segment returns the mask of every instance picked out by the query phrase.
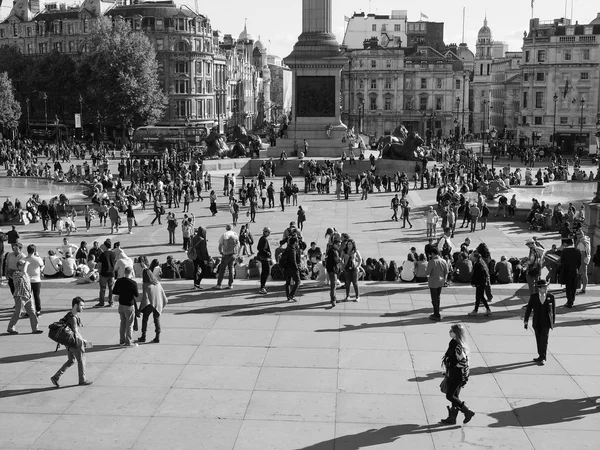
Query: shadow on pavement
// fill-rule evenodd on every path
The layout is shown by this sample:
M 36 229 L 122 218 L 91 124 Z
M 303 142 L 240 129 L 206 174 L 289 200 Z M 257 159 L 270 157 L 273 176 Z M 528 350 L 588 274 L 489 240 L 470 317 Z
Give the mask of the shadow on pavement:
M 0 364 L 22 362 L 29 361 L 51 357 L 58 356 L 62 356 L 66 357 L 66 353 L 61 352 L 49 351 L 47 352 L 34 353 L 17 355 L 8 356 L 0 358 Z M 96 345 L 90 349 L 86 350 L 86 354 L 111 350 L 122 350 L 123 347 L 116 345 Z M 51 344 L 54 346 L 54 343 Z
M 4 398 L 15 397 L 25 395 L 36 394 L 48 391 L 53 391 L 59 389 L 54 386 L 48 386 L 44 387 L 34 388 L 14 389 L 10 389 L 0 390 L 0 398 Z M 70 385 L 68 386 L 61 387 L 61 389 L 75 387 L 78 385 Z
M 533 361 L 522 361 L 524 362 L 519 362 L 504 364 L 493 366 L 488 366 L 474 367 L 470 368 L 470 375 L 478 375 L 502 372 L 530 366 L 537 366 L 537 363 Z M 414 382 L 424 382 L 436 379 L 442 379 L 442 369 L 425 375 L 407 379 L 407 381 Z
M 543 425 L 558 424 L 566 422 L 570 422 L 582 419 L 587 415 L 599 413 L 600 409 L 598 402 L 599 397 L 588 398 L 587 397 L 578 399 L 568 399 L 552 401 L 544 401 L 531 405 L 515 408 L 508 411 L 503 411 L 495 413 L 490 413 L 489 416 L 498 422 L 489 425 L 489 427 L 496 428 L 514 425 L 514 416 L 516 416 L 519 422 L 522 427 L 530 427 Z
M 350 435 L 343 436 L 311 445 L 298 450 L 333 450 L 338 448 L 345 450 L 357 450 L 366 448 L 395 442 L 407 435 L 426 434 L 434 432 L 452 430 L 462 428 L 458 425 L 454 426 L 449 426 L 441 424 L 431 425 L 403 424 L 383 427 L 378 429 L 374 428 L 366 431 Z M 404 448 L 400 446 L 396 448 Z

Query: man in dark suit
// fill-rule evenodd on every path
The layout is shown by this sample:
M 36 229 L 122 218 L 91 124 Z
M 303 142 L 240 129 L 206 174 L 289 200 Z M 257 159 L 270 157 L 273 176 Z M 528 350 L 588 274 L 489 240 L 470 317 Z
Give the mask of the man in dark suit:
M 574 247 L 573 240 L 569 238 L 564 240 L 565 247 L 562 252 L 560 263 L 560 277 L 561 283 L 565 285 L 567 302 L 564 306 L 568 308 L 572 308 L 574 303 L 577 285 L 577 278 L 580 267 L 582 263 L 582 256 L 580 250 Z
M 527 307 L 524 320 L 524 328 L 527 329 L 529 317 L 533 310 L 533 315 L 532 326 L 535 332 L 537 346 L 538 358 L 533 359 L 541 365 L 544 365 L 547 358 L 547 351 L 549 332 L 554 326 L 556 313 L 555 299 L 553 295 L 547 292 L 547 282 L 542 279 L 536 282 L 537 292 L 531 295 Z

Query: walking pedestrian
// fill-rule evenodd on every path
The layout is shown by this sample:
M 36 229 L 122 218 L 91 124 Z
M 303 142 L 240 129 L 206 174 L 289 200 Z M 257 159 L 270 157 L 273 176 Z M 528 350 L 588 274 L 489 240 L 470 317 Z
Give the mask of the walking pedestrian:
M 530 296 L 537 291 L 536 282 L 540 279 L 542 264 L 543 248 L 539 247 L 538 246 L 535 239 L 528 239 L 525 244 L 529 249 L 529 253 L 524 265 L 524 269 L 526 272 L 526 280 L 528 284 Z
M 178 222 L 173 212 L 169 212 L 167 215 L 167 227 L 169 238 L 169 244 L 175 245 L 176 244 L 175 239 L 175 233 L 176 229 L 178 226 Z
M 396 221 L 398 221 L 398 212 L 400 201 L 397 193 L 391 200 L 391 209 L 393 210 L 393 214 L 391 218 L 391 220 Z
M 83 386 L 92 385 L 92 381 L 87 380 L 86 375 L 86 361 L 85 348 L 92 348 L 92 342 L 84 339 L 79 330 L 82 324 L 79 314 L 83 311 L 85 303 L 81 297 L 75 297 L 72 301 L 72 310 L 62 319 L 73 332 L 77 339 L 78 347 L 66 347 L 68 360 L 56 373 L 51 379 L 52 384 L 56 387 L 60 387 L 59 380 L 66 370 L 74 364 L 75 360 L 77 361 L 78 369 L 79 385 Z
M 358 280 L 358 269 L 362 263 L 362 258 L 356 247 L 356 245 L 353 239 L 349 239 L 346 243 L 343 253 L 343 262 L 345 283 L 346 295 L 344 302 L 349 300 L 350 286 L 352 284 L 354 288 L 355 296 L 355 302 L 360 302 L 360 296 L 357 282 Z
M 531 313 L 533 312 L 532 326 L 534 330 L 536 338 L 538 357 L 533 360 L 543 366 L 547 358 L 547 352 L 549 332 L 553 327 L 555 322 L 556 312 L 555 299 L 553 295 L 547 292 L 547 282 L 544 280 L 537 280 L 537 293 L 531 294 L 526 310 L 524 320 L 524 328 L 528 329 L 528 321 Z
M 475 414 L 467 406 L 459 397 L 462 389 L 467 384 L 469 377 L 468 344 L 464 327 L 460 324 L 455 324 L 451 326 L 449 333 L 451 339 L 447 350 L 443 358 L 443 366 L 446 372 L 446 399 L 450 402 L 452 406 L 448 408 L 448 418 L 441 420 L 441 423 L 452 425 L 456 424 L 456 419 L 459 411 L 463 412 L 464 416 L 464 424 L 469 423 Z
M 562 252 L 560 260 L 560 275 L 561 283 L 565 285 L 567 302 L 563 306 L 568 308 L 572 308 L 574 304 L 576 293 L 578 273 L 582 264 L 582 256 L 581 251 L 573 246 L 573 239 L 569 238 L 563 241 L 565 246 Z
M 205 274 L 208 273 L 208 263 L 210 259 L 207 248 L 206 229 L 201 226 L 199 226 L 193 238 L 192 238 L 188 252 L 188 256 L 194 263 L 194 288 L 201 290 L 202 288 L 200 284 Z
M 591 256 L 591 244 L 590 239 L 583 231 L 580 227 L 576 234 L 577 242 L 576 248 L 580 250 L 582 258 L 582 262 L 580 267 L 579 274 L 582 283 L 580 294 L 585 294 L 588 281 L 588 266 L 590 262 Z
M 222 282 L 225 274 L 225 270 L 228 269 L 229 281 L 227 289 L 232 289 L 234 276 L 233 276 L 235 257 L 239 251 L 239 239 L 236 233 L 232 229 L 231 225 L 227 223 L 225 233 L 220 237 L 218 247 L 220 253 L 222 257 L 219 267 L 217 282 L 215 289 L 222 289 Z
M 260 262 L 260 287 L 259 294 L 267 294 L 266 285 L 267 280 L 270 272 L 271 263 L 272 259 L 272 255 L 268 239 L 271 233 L 270 228 L 266 227 L 263 229 L 263 233 L 259 241 L 257 247 L 257 258 Z
M 110 308 L 113 304 L 114 269 L 116 262 L 116 255 L 111 249 L 112 244 L 109 238 L 103 244 L 105 249 L 98 258 L 97 265 L 98 272 L 100 277 L 99 282 L 99 302 L 94 307 L 105 307 L 105 291 L 108 286 L 108 305 Z
M 491 311 L 485 296 L 486 290 L 490 283 L 490 276 L 488 267 L 484 260 L 483 260 L 479 251 L 475 250 L 473 254 L 475 261 L 473 265 L 473 273 L 471 279 L 471 285 L 476 288 L 475 297 L 475 306 L 473 311 L 467 314 L 470 316 L 476 316 L 481 303 L 486 309 L 485 316 L 491 316 Z
M 41 314 L 41 300 L 40 296 L 41 286 L 41 274 L 44 268 L 44 263 L 40 256 L 38 255 L 36 245 L 30 244 L 27 248 L 28 256 L 22 259 L 27 262 L 26 271 L 30 278 L 30 283 L 34 300 L 36 313 L 39 317 Z
M 300 251 L 298 247 L 298 240 L 294 235 L 288 239 L 286 251 L 280 256 L 280 264 L 284 270 L 285 276 L 285 288 L 287 300 L 290 302 L 297 302 L 295 294 L 300 285 L 300 276 L 299 272 L 300 262 Z
M 435 321 L 441 321 L 440 308 L 441 292 L 446 282 L 449 270 L 447 262 L 440 257 L 438 248 L 432 247 L 429 252 L 431 256 L 426 269 L 426 276 L 428 280 L 428 286 L 430 290 L 431 301 L 433 308 L 433 314 L 429 316 L 429 319 Z
M 119 226 L 121 222 L 121 217 L 120 219 L 119 211 L 116 207 L 114 202 L 111 202 L 111 206 L 108 210 L 108 216 L 110 220 L 111 224 L 111 234 L 114 234 L 115 230 L 118 234 L 119 230 Z
M 136 347 L 137 345 L 133 340 L 133 326 L 135 317 L 138 313 L 138 309 L 136 299 L 139 295 L 137 283 L 132 277 L 133 268 L 128 266 L 124 271 L 124 276 L 115 282 L 113 290 L 114 295 L 118 296 L 120 323 L 120 345 L 126 347 Z
M 302 232 L 303 230 L 303 224 L 306 220 L 306 214 L 302 206 L 298 206 L 298 210 L 297 214 L 298 218 L 297 223 L 298 221 L 298 227 Z
M 439 217 L 433 206 L 430 206 L 426 214 L 427 233 L 427 237 L 431 237 L 436 238 L 436 227 Z
M 168 299 L 161 284 L 154 275 L 148 268 L 144 268 L 142 275 L 143 282 L 142 289 L 142 296 L 136 317 L 142 316 L 142 325 L 141 330 L 142 334 L 137 342 L 146 342 L 147 325 L 149 316 L 152 314 L 155 328 L 155 337 L 151 342 L 159 344 L 161 331 L 160 316 L 164 307 L 168 304 Z
M 337 275 L 339 272 L 339 268 L 341 261 L 339 250 L 341 242 L 339 239 L 334 239 L 331 245 L 327 251 L 326 260 L 326 270 L 328 275 L 330 288 L 330 300 L 332 307 L 335 307 L 337 302 L 336 296 L 337 280 Z
M 402 214 L 403 224 L 402 228 L 405 228 L 407 221 L 409 225 L 412 230 L 413 226 L 409 219 L 411 208 L 408 201 L 405 201 L 403 205 Z
M 22 307 L 24 307 L 28 314 L 32 331 L 32 334 L 42 334 L 43 330 L 38 329 L 38 319 L 32 304 L 32 292 L 30 278 L 26 271 L 27 262 L 23 259 L 19 259 L 16 264 L 16 269 L 12 275 L 12 279 L 14 287 L 13 294 L 15 305 L 12 316 L 8 324 L 7 333 L 14 335 L 18 334 L 15 327 L 20 317 Z
M 131 203 L 127 205 L 126 214 L 128 229 L 128 233 L 132 235 L 132 231 L 134 224 L 137 226 L 137 224 L 134 211 L 132 206 Z

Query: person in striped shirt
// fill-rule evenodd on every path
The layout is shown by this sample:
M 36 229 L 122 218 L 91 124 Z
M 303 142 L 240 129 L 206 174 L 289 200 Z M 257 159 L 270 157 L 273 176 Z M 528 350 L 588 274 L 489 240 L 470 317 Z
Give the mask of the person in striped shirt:
M 26 271 L 26 266 L 27 262 L 21 259 L 17 263 L 17 268 L 12 277 L 14 288 L 13 294 L 15 302 L 15 308 L 12 316 L 9 322 L 7 332 L 9 334 L 18 334 L 15 327 L 20 317 L 21 308 L 24 306 L 29 316 L 32 332 L 34 334 L 40 334 L 44 332 L 38 328 L 38 319 L 32 304 L 32 291 L 30 279 Z

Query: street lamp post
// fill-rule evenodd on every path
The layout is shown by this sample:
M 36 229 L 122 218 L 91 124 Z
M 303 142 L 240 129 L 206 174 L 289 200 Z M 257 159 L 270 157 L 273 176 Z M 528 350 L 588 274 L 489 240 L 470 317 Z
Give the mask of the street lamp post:
M 583 144 L 583 111 L 585 103 L 585 99 L 582 97 L 580 101 L 581 108 L 580 123 L 580 138 L 582 141 L 582 146 Z
M 82 108 L 83 98 L 81 94 L 79 94 L 80 112 L 80 126 L 81 124 L 80 133 L 80 139 L 83 139 L 83 117 Z
M 425 122 L 425 126 L 428 126 L 428 129 L 424 131 L 426 136 L 427 142 L 427 146 L 432 146 L 433 130 L 433 122 L 436 117 L 436 115 L 435 111 L 428 112 L 424 109 L 421 114 Z
M 455 126 L 455 131 L 456 137 L 455 135 L 456 144 L 458 144 L 460 140 L 460 131 L 458 123 L 458 119 L 460 112 L 460 106 L 461 100 L 459 96 L 458 95 L 456 99 L 457 109 L 457 113 L 456 118 L 454 122 Z
M 27 134 L 29 134 L 30 126 L 30 108 L 29 110 L 30 104 L 30 100 L 28 96 L 25 100 L 26 104 L 27 112 Z
M 493 142 L 495 145 L 495 141 L 497 136 L 497 131 L 495 128 L 491 128 L 493 129 L 490 132 L 490 136 L 492 140 L 492 144 Z M 492 159 L 492 173 L 494 169 L 494 153 L 492 150 L 491 144 L 490 146 L 490 151 Z
M 555 152 L 556 150 L 556 119 L 557 107 L 558 95 L 555 93 L 553 97 L 554 105 L 553 125 L 553 145 Z
M 486 118 L 486 114 L 487 100 L 483 100 L 483 116 L 482 137 L 482 162 L 483 160 L 483 154 L 485 149 L 486 131 L 486 124 L 487 126 Z
M 45 137 L 44 139 L 46 142 L 47 138 L 47 96 L 46 92 L 42 92 L 41 96 L 44 101 L 44 105 L 45 121 Z

